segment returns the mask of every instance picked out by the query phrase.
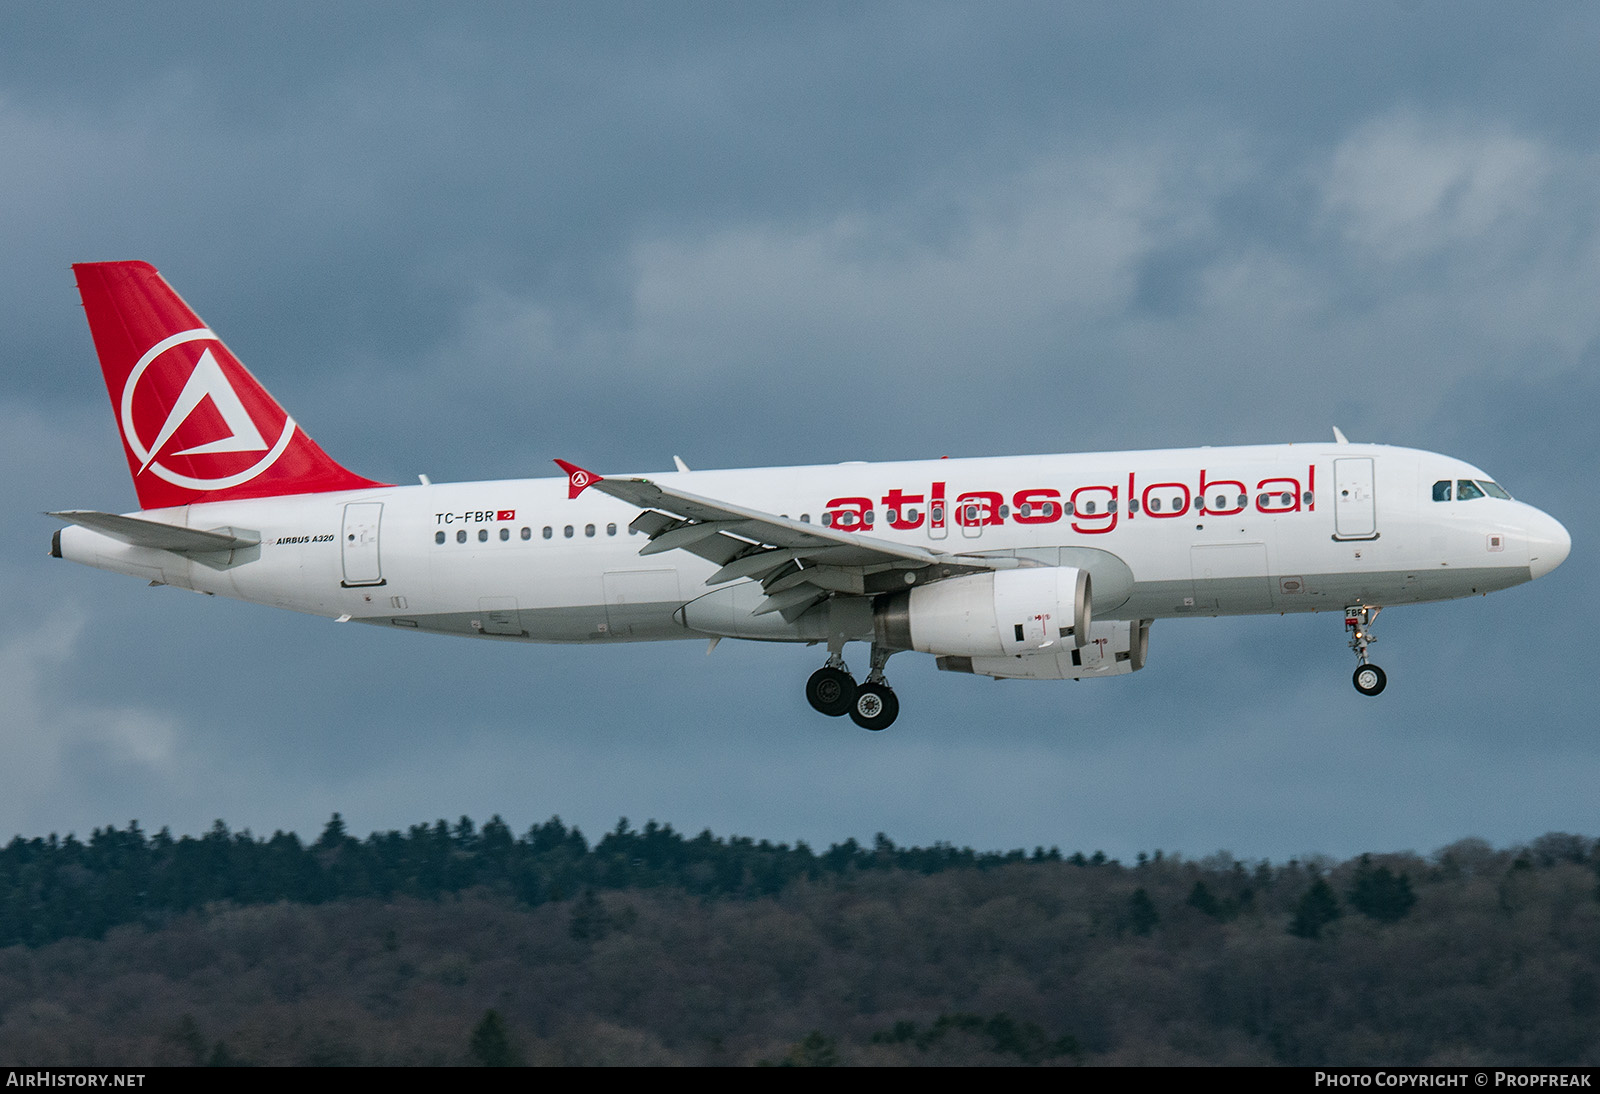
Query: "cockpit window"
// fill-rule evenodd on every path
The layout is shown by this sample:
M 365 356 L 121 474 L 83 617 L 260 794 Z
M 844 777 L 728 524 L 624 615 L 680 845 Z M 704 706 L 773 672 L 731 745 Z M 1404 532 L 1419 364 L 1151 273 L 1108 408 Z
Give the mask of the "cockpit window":
M 1471 480 L 1462 479 L 1457 481 L 1457 500 L 1469 500 L 1482 498 L 1486 495 L 1483 490 Z
M 1511 497 L 1505 489 L 1496 483 L 1486 480 L 1476 480 L 1477 484 L 1490 496 L 1496 498 L 1504 500 L 1511 500 Z
M 1450 480 L 1440 480 L 1433 484 L 1432 493 L 1432 499 L 1436 502 L 1449 502 L 1452 498 L 1452 484 Z

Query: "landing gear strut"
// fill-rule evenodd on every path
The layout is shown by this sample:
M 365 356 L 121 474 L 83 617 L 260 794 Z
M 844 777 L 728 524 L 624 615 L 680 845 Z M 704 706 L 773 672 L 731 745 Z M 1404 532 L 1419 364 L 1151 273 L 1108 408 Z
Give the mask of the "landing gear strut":
M 836 718 L 852 711 L 857 695 L 857 686 L 840 656 L 836 654 L 807 680 L 806 697 L 812 708 L 825 715 Z
M 883 666 L 894 650 L 884 650 L 874 644 L 871 655 L 871 668 L 865 681 L 858 686 L 842 660 L 842 642 L 840 650 L 831 647 L 828 662 L 808 679 L 805 690 L 807 699 L 811 706 L 824 715 L 836 717 L 848 714 L 857 725 L 872 731 L 884 730 L 895 721 L 899 710 L 898 700 L 883 673 Z
M 852 719 L 856 724 L 871 731 L 881 731 L 893 723 L 898 715 L 899 703 L 894 691 L 889 686 L 883 672 L 884 665 L 893 652 L 874 644 L 871 653 L 871 668 L 867 679 L 857 690 L 855 701 L 849 712 Z
M 1353 683 L 1356 689 L 1364 695 L 1375 696 L 1382 692 L 1386 686 L 1386 675 L 1382 669 L 1368 660 L 1368 646 L 1378 640 L 1371 632 L 1374 621 L 1381 610 L 1381 606 L 1357 605 L 1346 609 L 1345 627 L 1350 636 L 1349 645 L 1358 658 L 1358 666 L 1353 675 Z

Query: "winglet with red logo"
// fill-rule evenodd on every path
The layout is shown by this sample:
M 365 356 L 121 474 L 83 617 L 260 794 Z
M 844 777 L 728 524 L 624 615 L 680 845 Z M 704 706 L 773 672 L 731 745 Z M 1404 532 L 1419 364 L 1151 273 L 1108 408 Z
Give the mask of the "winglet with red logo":
M 77 264 L 73 267 L 142 510 L 200 502 L 325 492 L 383 485 L 350 472 L 324 453 L 152 267 L 143 261 Z
M 602 481 L 602 476 L 586 470 L 570 462 L 558 458 L 554 460 L 568 475 L 569 500 L 576 499 L 585 489 L 594 484 Z

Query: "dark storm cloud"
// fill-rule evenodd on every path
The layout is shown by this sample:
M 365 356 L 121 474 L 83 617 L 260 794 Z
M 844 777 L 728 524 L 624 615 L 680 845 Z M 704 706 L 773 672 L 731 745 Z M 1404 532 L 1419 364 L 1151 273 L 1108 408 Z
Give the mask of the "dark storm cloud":
M 1574 557 L 1549 579 L 1493 598 L 1386 613 L 1379 650 L 1394 682 L 1379 704 L 1354 697 L 1337 619 L 1162 621 L 1148 670 L 1125 680 L 1037 685 L 956 678 L 908 656 L 890 664 L 907 716 L 883 738 L 813 718 L 797 692 L 815 652 L 760 647 L 501 648 L 388 634 L 158 589 L 43 559 L 50 524 L 23 517 L 4 559 L 0 671 L 11 698 L 0 748 L 0 831 L 126 823 L 312 828 L 337 808 L 358 828 L 498 810 L 519 825 L 556 811 L 595 830 L 622 814 L 820 842 L 884 829 L 900 840 L 1277 854 L 1441 844 L 1474 832 L 1502 842 L 1553 828 L 1593 830 L 1583 779 L 1598 763 L 1572 683 L 1596 601 L 1586 553 L 1600 520 L 1578 483 L 1592 472 L 1600 244 L 1592 9 L 1384 2 L 1335 8 L 902 4 L 275 5 L 76 11 L 12 4 L 0 48 L 0 200 L 8 366 L 0 398 L 10 511 L 133 504 L 67 266 L 76 259 L 150 258 L 328 448 L 359 470 L 399 481 L 543 474 L 556 454 L 616 469 L 735 465 L 1324 438 L 1335 423 L 1355 437 L 1443 450 L 1479 463 L 1572 528 Z

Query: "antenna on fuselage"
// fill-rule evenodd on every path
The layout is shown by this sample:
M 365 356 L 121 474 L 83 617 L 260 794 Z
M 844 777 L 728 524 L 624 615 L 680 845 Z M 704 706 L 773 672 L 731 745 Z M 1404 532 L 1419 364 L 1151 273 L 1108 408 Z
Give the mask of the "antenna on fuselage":
M 1347 445 L 1350 443 L 1342 431 L 1336 425 L 1332 429 L 1334 435 L 1335 443 L 1341 445 Z

